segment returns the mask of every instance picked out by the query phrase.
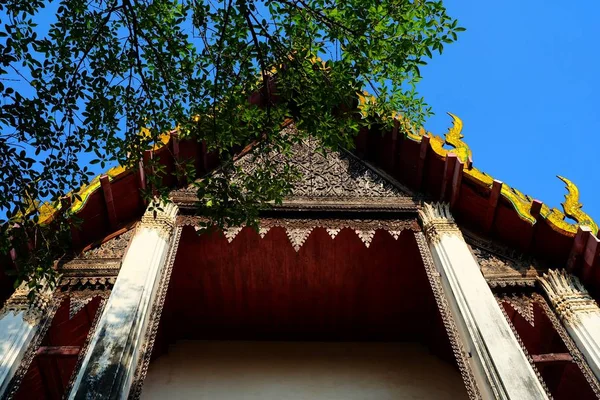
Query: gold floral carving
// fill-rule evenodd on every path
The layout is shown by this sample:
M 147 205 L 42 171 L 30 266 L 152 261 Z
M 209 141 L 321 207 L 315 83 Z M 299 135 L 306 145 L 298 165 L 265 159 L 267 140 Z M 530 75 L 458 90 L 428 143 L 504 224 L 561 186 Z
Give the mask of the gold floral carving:
M 264 157 L 278 165 L 291 165 L 301 176 L 293 184 L 291 191 L 283 200 L 281 204 L 271 204 L 272 208 L 279 210 L 336 210 L 415 211 L 417 207 L 408 190 L 393 179 L 344 149 L 334 150 L 323 150 L 323 146 L 314 138 L 308 138 L 293 145 L 290 154 L 274 152 Z M 173 191 L 171 195 L 174 201 L 184 207 L 188 207 L 197 203 L 197 187 L 193 184 L 186 188 Z M 265 161 L 251 152 L 236 160 L 235 164 L 244 174 L 251 175 Z M 292 124 L 281 132 L 294 132 L 295 128 Z M 235 173 L 229 179 L 234 182 L 237 178 Z
M 494 255 L 486 255 L 482 256 L 478 249 L 474 249 L 473 252 L 476 257 L 482 273 L 491 287 L 524 286 L 534 287 L 535 280 L 538 275 L 538 272 L 533 265 L 519 262 L 515 263 L 500 258 Z
M 465 177 L 476 185 L 490 189 L 494 179 L 489 175 L 479 170 L 471 165 L 472 154 L 468 145 L 462 140 L 463 136 L 461 132 L 463 125 L 461 119 L 449 113 L 454 123 L 443 138 L 429 133 L 422 128 L 418 130 L 407 129 L 407 138 L 420 143 L 424 136 L 429 136 L 431 148 L 436 155 L 444 159 L 450 154 L 454 154 L 467 166 L 464 170 Z M 578 226 L 583 225 L 589 226 L 596 235 L 598 231 L 598 226 L 589 215 L 582 211 L 582 206 L 579 202 L 579 192 L 577 187 L 568 179 L 558 176 L 566 185 L 567 191 L 566 200 L 562 205 L 564 213 L 555 208 L 550 208 L 543 204 L 540 216 L 544 218 L 553 229 L 565 235 L 572 236 L 576 234 Z M 531 213 L 532 198 L 504 183 L 501 190 L 501 195 L 510 202 L 521 219 L 532 225 L 536 223 L 536 219 Z M 577 223 L 573 224 L 565 219 L 565 215 L 574 219 Z M 446 149 L 443 145 L 449 145 L 451 149 Z
M 130 230 L 99 245 L 63 263 L 59 267 L 59 272 L 64 277 L 79 277 L 90 276 L 94 277 L 105 276 L 117 276 L 121 266 L 122 259 L 127 249 L 136 229 L 130 229 Z
M 492 177 L 472 166 L 471 161 L 472 153 L 469 147 L 463 140 L 462 130 L 463 124 L 462 119 L 448 112 L 454 123 L 443 138 L 432 134 L 421 128 L 415 129 L 401 117 L 391 116 L 401 122 L 407 137 L 413 141 L 420 142 L 424 136 L 430 136 L 430 146 L 436 154 L 444 160 L 448 154 L 456 154 L 461 161 L 468 167 L 464 169 L 465 178 L 478 185 L 490 189 L 494 181 Z M 567 200 L 563 205 L 564 213 L 555 208 L 551 209 L 543 204 L 540 216 L 545 219 L 554 230 L 569 236 L 575 236 L 578 225 L 585 225 L 590 227 L 595 235 L 598 231 L 598 227 L 591 217 L 581 210 L 581 205 L 578 201 L 578 190 L 576 186 L 565 178 L 559 177 L 567 186 Z M 501 188 L 501 195 L 510 202 L 521 219 L 533 225 L 537 220 L 531 213 L 532 198 L 505 184 Z M 100 189 L 99 177 L 95 177 L 89 185 L 81 187 L 77 192 L 82 201 L 75 200 L 70 210 L 75 213 L 82 209 L 90 195 Z M 60 204 L 55 205 L 43 204 L 40 211 L 40 222 L 49 222 L 55 213 L 61 208 Z M 119 166 L 106 172 L 110 180 L 127 171 L 124 167 Z M 164 133 L 155 150 L 167 143 L 169 139 L 169 133 Z M 369 96 L 359 94 L 363 106 L 374 99 Z M 565 219 L 565 215 L 574 219 L 577 224 L 572 224 Z M 452 146 L 447 150 L 444 145 Z
M 588 293 L 577 277 L 570 274 L 563 270 L 549 270 L 546 274 L 537 278 L 546 293 L 558 315 L 564 320 L 570 322 L 577 323 L 578 319 L 581 314 L 595 313 L 600 315 L 600 309 L 594 300 Z
M 449 205 L 446 203 L 424 203 L 422 208 L 419 211 L 419 215 L 423 224 L 423 228 L 428 242 L 433 243 L 437 243 L 444 235 L 454 235 L 462 238 L 462 234 L 449 210 Z
M 135 230 L 131 229 L 107 241 L 98 246 L 87 251 L 80 256 L 81 259 L 121 259 L 124 255 Z

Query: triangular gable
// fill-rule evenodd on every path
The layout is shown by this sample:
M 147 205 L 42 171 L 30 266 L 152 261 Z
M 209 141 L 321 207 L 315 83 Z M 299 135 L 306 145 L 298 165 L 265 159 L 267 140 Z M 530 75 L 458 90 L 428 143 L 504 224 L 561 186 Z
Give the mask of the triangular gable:
M 292 147 L 292 156 L 287 160 L 300 171 L 302 177 L 295 183 L 292 193 L 284 199 L 283 204 L 274 206 L 275 209 L 286 210 L 359 211 L 416 211 L 416 204 L 409 191 L 347 151 L 343 150 L 321 152 L 316 139 L 306 139 Z M 172 199 L 181 205 L 192 204 L 196 201 L 196 190 L 192 185 L 185 189 L 172 192 Z M 251 173 L 260 161 L 250 151 L 235 162 L 247 173 Z M 269 157 L 283 158 L 282 154 L 276 154 Z

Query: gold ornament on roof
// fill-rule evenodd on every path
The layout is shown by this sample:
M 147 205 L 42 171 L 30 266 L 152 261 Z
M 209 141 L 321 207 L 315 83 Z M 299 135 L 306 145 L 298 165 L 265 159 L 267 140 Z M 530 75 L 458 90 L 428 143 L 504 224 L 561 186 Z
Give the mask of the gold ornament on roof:
M 430 138 L 430 145 L 434 153 L 444 160 L 449 154 L 455 154 L 461 162 L 465 163 L 464 173 L 467 179 L 479 186 L 491 189 L 494 178 L 471 165 L 472 153 L 470 148 L 463 140 L 462 130 L 463 124 L 462 120 L 454 114 L 448 113 L 453 120 L 453 124 L 444 137 L 434 135 L 421 127 L 418 131 L 414 129 L 407 129 L 406 137 L 419 143 L 425 135 Z M 558 176 L 566 185 L 568 191 L 562 204 L 563 212 L 557 209 L 542 205 L 540 216 L 545 219 L 553 229 L 566 235 L 574 237 L 577 232 L 578 226 L 589 226 L 596 235 L 598 231 L 598 226 L 588 214 L 582 211 L 582 205 L 579 201 L 579 191 L 576 185 L 566 178 Z M 520 218 L 532 225 L 536 223 L 536 219 L 531 213 L 532 198 L 504 183 L 501 189 L 501 195 L 512 204 Z M 572 218 L 576 223 L 569 222 L 566 217 Z M 444 145 L 450 146 L 450 149 L 444 148 Z
M 126 168 L 122 166 L 118 166 L 108 170 L 105 174 L 99 175 L 92 179 L 88 185 L 82 185 L 77 191 L 68 193 L 66 197 L 72 197 L 73 201 L 70 210 L 73 214 L 79 212 L 85 205 L 90 196 L 101 187 L 100 178 L 101 175 L 107 175 L 110 182 L 117 176 L 126 171 Z M 50 222 L 55 213 L 63 207 L 60 203 L 55 205 L 48 203 L 44 203 L 39 207 L 40 217 L 39 219 L 42 224 Z M 79 196 L 80 200 L 75 196 Z
M 569 193 L 565 195 L 565 200 L 562 204 L 565 214 L 570 217 L 578 221 L 581 225 L 585 225 L 591 228 L 594 232 L 598 232 L 598 227 L 591 217 L 582 210 L 583 205 L 579 201 L 579 191 L 576 185 L 566 178 L 561 176 L 557 177 L 564 182 Z
M 576 221 L 581 226 L 587 226 L 592 230 L 594 234 L 598 234 L 598 226 L 592 218 L 586 213 L 581 210 L 583 206 L 579 201 L 579 191 L 576 185 L 565 177 L 556 176 L 565 183 L 566 188 L 568 192 L 565 196 L 565 201 L 561 204 L 564 211 L 564 213 L 554 208 L 550 210 L 543 207 L 541 211 L 542 216 L 559 229 L 569 234 L 575 234 L 577 231 L 577 226 L 565 220 L 565 216 L 569 217 Z
M 422 127 L 415 129 L 408 119 L 397 113 L 389 117 L 381 116 L 385 119 L 391 118 L 397 121 L 408 139 L 419 143 L 425 135 L 430 138 L 430 145 L 434 153 L 443 160 L 450 154 L 455 154 L 460 161 L 465 164 L 464 173 L 467 180 L 481 187 L 491 189 L 495 178 L 472 166 L 472 152 L 469 146 L 462 140 L 464 136 L 462 132 L 463 122 L 458 116 L 448 113 L 454 122 L 443 137 L 428 132 Z M 594 234 L 598 234 L 598 226 L 592 218 L 582 210 L 582 205 L 579 201 L 579 191 L 575 184 L 563 177 L 558 176 L 565 184 L 568 191 L 562 204 L 563 212 L 555 208 L 550 208 L 543 203 L 540 212 L 540 216 L 545 219 L 554 230 L 573 237 L 577 232 L 578 226 L 589 226 Z M 501 195 L 510 202 L 521 219 L 532 225 L 538 220 L 530 212 L 533 199 L 507 184 L 502 184 Z M 99 175 L 87 185 L 82 186 L 76 193 L 82 200 L 76 199 L 74 195 L 71 209 L 71 213 L 77 213 L 83 208 L 91 194 L 100 189 Z M 40 208 L 40 222 L 49 222 L 56 211 L 61 209 L 61 204 L 54 205 L 44 204 Z M 368 93 L 358 93 L 359 111 L 366 117 L 368 106 L 376 102 L 376 98 Z M 170 131 L 160 135 L 153 148 L 155 151 L 167 144 L 170 137 Z M 124 167 L 118 166 L 106 172 L 110 181 L 127 170 Z M 141 135 L 149 135 L 149 130 L 142 130 Z M 569 222 L 566 217 L 572 218 L 576 223 Z
M 462 139 L 465 136 L 461 133 L 462 131 L 463 123 L 461 119 L 454 115 L 450 113 L 449 114 L 453 120 L 453 125 L 448 131 L 445 136 L 445 143 L 454 147 L 453 153 L 457 155 L 460 160 L 465 163 L 469 162 L 472 157 L 472 153 L 469 147 Z
M 124 166 L 119 165 L 110 169 L 106 172 L 95 177 L 87 185 L 83 185 L 76 191 L 68 193 L 67 196 L 72 198 L 72 203 L 69 211 L 74 214 L 80 211 L 85 205 L 89 197 L 94 193 L 101 188 L 100 177 L 105 174 L 110 181 L 127 170 Z M 42 204 L 39 208 L 40 220 L 42 224 L 49 223 L 56 212 L 62 209 L 62 205 L 59 201 L 55 204 L 47 203 Z M 170 140 L 171 132 L 166 132 L 159 135 L 155 143 L 152 148 L 155 151 L 165 146 Z M 151 131 L 146 128 L 141 128 L 140 135 L 144 137 L 151 137 Z

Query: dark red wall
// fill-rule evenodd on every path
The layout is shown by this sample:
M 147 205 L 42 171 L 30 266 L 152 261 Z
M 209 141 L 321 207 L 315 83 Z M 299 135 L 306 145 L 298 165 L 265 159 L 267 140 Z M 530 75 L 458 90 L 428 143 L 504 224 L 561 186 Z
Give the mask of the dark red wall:
M 534 317 L 533 324 L 529 323 L 523 316 L 516 311 L 510 303 L 502 302 L 508 317 L 514 326 L 529 354 L 534 355 L 558 353 L 568 353 L 568 349 L 553 325 L 542 306 L 535 302 L 533 304 Z M 585 400 L 597 399 L 594 392 L 586 380 L 580 368 L 573 362 L 554 364 L 541 363 L 536 365 L 542 377 L 555 400 L 568 400 L 572 399 Z
M 62 398 L 76 366 L 78 355 L 36 355 L 32 361 L 26 374 L 23 379 L 19 388 L 14 397 L 15 400 L 30 400 L 35 399 L 46 400 L 58 400 Z M 51 325 L 42 341 L 41 346 L 83 346 L 102 299 L 96 297 L 69 320 L 69 301 L 65 300 L 55 315 Z
M 315 229 L 298 252 L 294 251 L 283 228 L 272 229 L 263 240 L 253 229 L 245 228 L 230 244 L 221 233 L 198 236 L 190 226 L 183 231 L 172 275 L 161 328 L 170 340 L 185 339 L 352 340 L 424 340 L 434 337 L 437 344 L 441 332 L 442 342 L 447 341 L 413 234 L 405 230 L 397 241 L 385 231 L 378 231 L 368 249 L 353 231 L 345 228 L 333 239 L 321 228 Z

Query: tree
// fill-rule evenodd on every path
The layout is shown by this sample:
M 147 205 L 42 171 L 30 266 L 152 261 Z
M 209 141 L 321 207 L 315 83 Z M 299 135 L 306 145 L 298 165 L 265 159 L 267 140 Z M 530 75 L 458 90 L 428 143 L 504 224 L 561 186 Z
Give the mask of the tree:
M 203 140 L 219 154 L 222 173 L 204 179 L 198 185 L 201 212 L 210 216 L 216 225 L 255 223 L 259 208 L 286 195 L 296 171 L 288 166 L 265 163 L 250 176 L 236 170 L 231 160 L 235 148 L 257 141 L 255 153 L 288 152 L 292 144 L 308 135 L 319 138 L 326 147 L 351 146 L 354 133 L 370 120 L 356 116 L 356 94 L 366 91 L 377 98 L 361 111 L 387 117 L 400 110 L 403 120 L 418 126 L 432 112 L 416 91 L 421 65 L 455 39 L 461 29 L 447 14 L 441 1 L 401 0 L 204 0 L 28 0 L 7 0 L 0 3 L 0 90 L 3 100 L 0 110 L 0 211 L 0 253 L 5 254 L 15 248 L 21 277 L 32 276 L 32 287 L 53 276 L 51 265 L 69 248 L 68 212 L 57 214 L 51 227 L 39 223 L 41 200 L 59 204 L 63 195 L 93 178 L 94 164 L 103 169 L 108 165 L 136 166 L 144 151 L 160 141 L 160 134 L 177 127 L 180 135 Z M 157 168 L 146 196 L 166 197 L 168 189 L 159 184 L 161 171 Z M 280 135 L 281 122 L 291 116 L 300 134 Z M 190 181 L 196 176 L 190 164 L 177 169 Z

